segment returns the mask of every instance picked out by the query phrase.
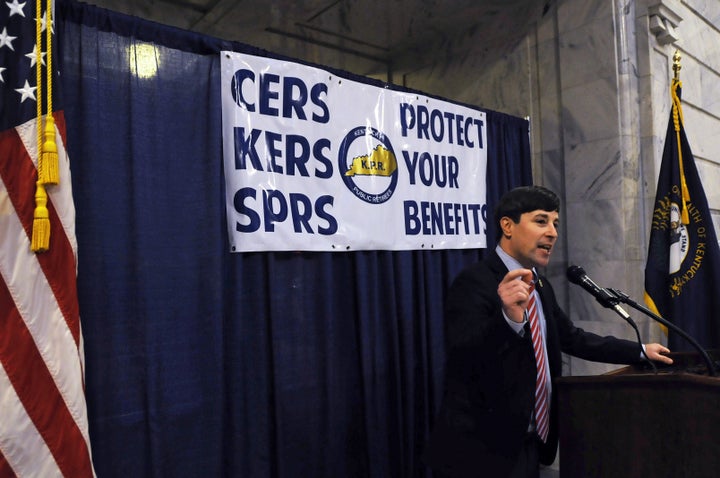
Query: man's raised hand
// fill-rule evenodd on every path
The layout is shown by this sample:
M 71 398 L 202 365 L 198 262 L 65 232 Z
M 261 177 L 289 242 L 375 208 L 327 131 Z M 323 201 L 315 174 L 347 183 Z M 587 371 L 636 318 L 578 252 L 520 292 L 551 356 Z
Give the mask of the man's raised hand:
M 497 291 L 503 305 L 503 310 L 509 319 L 519 323 L 523 322 L 524 318 L 524 313 L 527 307 L 530 294 L 530 288 L 533 278 L 533 272 L 528 269 L 519 269 L 508 272 L 500 283 Z

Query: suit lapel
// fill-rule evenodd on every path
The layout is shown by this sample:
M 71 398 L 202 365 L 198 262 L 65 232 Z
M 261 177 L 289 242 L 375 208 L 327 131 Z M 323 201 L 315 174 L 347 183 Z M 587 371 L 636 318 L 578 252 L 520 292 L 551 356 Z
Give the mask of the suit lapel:
M 509 271 L 493 248 L 487 259 L 487 263 L 492 271 L 493 271 L 498 281 L 499 284 L 502 280 Z

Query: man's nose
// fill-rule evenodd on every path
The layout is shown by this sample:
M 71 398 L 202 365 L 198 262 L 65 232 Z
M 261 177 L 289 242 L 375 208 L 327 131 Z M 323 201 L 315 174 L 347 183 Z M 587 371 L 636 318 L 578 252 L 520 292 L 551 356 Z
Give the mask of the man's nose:
M 548 230 L 548 234 L 553 237 L 558 237 L 558 231 L 556 225 L 555 225 L 551 223 L 549 228 Z

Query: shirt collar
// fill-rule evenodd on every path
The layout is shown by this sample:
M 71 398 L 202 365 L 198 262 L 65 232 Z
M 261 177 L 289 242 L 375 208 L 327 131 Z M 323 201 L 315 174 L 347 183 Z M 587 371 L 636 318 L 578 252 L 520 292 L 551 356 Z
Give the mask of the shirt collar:
M 496 247 L 495 251 L 498 255 L 508 270 L 511 271 L 524 268 L 517 260 L 505 252 L 498 243 Z M 536 270 L 533 266 L 532 270 L 535 282 L 538 280 L 538 275 Z

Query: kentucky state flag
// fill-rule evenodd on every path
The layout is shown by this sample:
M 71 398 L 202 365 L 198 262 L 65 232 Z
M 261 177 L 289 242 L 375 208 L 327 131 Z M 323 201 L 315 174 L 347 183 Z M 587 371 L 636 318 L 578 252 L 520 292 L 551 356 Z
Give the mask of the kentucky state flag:
M 647 262 L 645 272 L 645 300 L 649 308 L 687 333 L 706 349 L 720 348 L 720 250 L 706 198 L 684 129 L 681 101 L 681 82 L 674 78 L 671 89 L 673 103 L 667 131 L 653 214 Z M 691 344 L 670 330 L 669 335 L 669 346 L 673 351 L 692 350 Z

